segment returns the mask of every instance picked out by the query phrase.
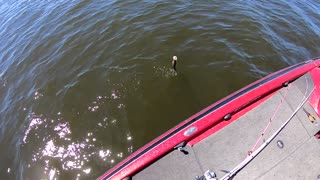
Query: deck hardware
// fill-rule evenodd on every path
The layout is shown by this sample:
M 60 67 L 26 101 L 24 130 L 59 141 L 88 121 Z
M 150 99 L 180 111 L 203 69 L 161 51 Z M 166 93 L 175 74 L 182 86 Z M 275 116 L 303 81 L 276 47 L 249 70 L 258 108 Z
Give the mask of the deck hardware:
M 231 114 L 226 114 L 228 115 L 225 115 L 223 119 L 226 120 L 230 120 L 231 118 Z
M 187 143 L 184 141 L 174 147 L 174 149 L 176 149 L 185 154 L 185 155 L 189 154 L 188 151 L 187 151 L 183 148 L 185 147 Z
M 284 145 L 284 143 L 280 140 L 278 140 L 277 143 L 278 148 L 283 149 Z
M 320 131 L 319 131 L 313 136 L 317 139 L 320 139 Z M 320 175 L 319 174 L 319 176 L 320 176 Z M 319 180 L 320 180 L 320 179 L 319 178 Z
M 196 175 L 195 180 L 206 180 L 204 176 L 197 176 Z
M 197 131 L 197 127 L 193 126 L 195 127 L 192 127 L 188 129 L 184 132 L 184 136 L 189 136 L 196 132 Z
M 286 121 L 280 126 L 278 130 L 277 130 L 261 145 L 249 156 L 246 157 L 243 161 L 230 171 L 231 172 L 227 174 L 221 178 L 219 179 L 224 180 L 229 180 L 231 179 L 240 171 L 247 165 L 271 143 L 275 138 L 288 124 L 293 118 L 296 114 L 308 100 L 313 92 L 314 92 L 314 88 L 310 93 L 306 93 L 309 91 L 307 91 L 308 89 L 307 88 L 304 96 L 301 102 L 298 107 L 297 107 Z
M 310 122 L 313 123 L 315 122 L 316 118 L 304 108 L 303 109 L 303 110 L 306 114 L 307 115 Z
M 204 175 L 206 180 L 216 180 L 217 178 L 216 177 L 216 173 L 212 171 L 208 170 L 204 173 Z
M 197 176 L 196 175 L 195 180 L 217 180 L 217 177 L 215 172 L 208 170 L 204 173 L 205 174 L 201 176 Z
M 283 86 L 286 87 L 289 85 L 289 81 L 287 81 L 283 83 Z

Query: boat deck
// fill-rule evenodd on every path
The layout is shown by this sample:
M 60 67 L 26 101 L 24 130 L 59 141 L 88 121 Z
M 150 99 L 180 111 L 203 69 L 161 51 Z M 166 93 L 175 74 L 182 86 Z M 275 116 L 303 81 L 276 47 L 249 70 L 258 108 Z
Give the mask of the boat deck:
M 244 160 L 274 115 L 269 127 L 261 140 L 256 147 L 258 147 L 267 139 L 278 130 L 283 123 L 288 119 L 303 100 L 305 96 L 313 90 L 314 85 L 310 75 L 306 74 L 275 93 L 262 103 L 232 123 L 207 138 L 192 146 L 187 145 L 184 149 L 189 153 L 185 154 L 177 150 L 171 152 L 132 177 L 134 179 L 195 179 L 196 176 L 201 176 L 208 170 L 215 172 L 218 179 L 224 176 L 226 172 L 231 170 Z M 319 178 L 320 172 L 320 139 L 316 139 L 314 136 L 320 129 L 320 121 L 314 110 L 307 102 L 303 106 L 284 129 L 275 138 L 272 142 L 233 178 L 236 179 L 279 179 L 283 178 L 298 179 L 315 179 Z M 306 112 L 314 116 L 317 120 L 313 123 L 310 121 Z M 283 144 L 283 148 L 279 148 L 276 143 L 280 140 Z

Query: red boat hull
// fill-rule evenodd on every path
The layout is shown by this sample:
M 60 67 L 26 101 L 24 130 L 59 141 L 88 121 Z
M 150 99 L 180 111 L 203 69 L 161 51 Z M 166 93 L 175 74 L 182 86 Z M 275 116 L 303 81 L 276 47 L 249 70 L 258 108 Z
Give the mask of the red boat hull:
M 320 69 L 318 68 L 320 65 L 320 59 L 312 61 L 308 61 L 297 64 L 284 69 L 267 76 L 243 88 L 215 103 L 189 118 L 152 141 L 128 157 L 120 163 L 102 175 L 99 179 L 122 179 L 132 176 L 174 149 L 174 147 L 183 142 L 193 145 L 210 135 L 218 131 L 237 119 L 244 114 L 262 102 L 275 92 L 291 81 L 296 79 L 309 71 L 315 84 L 315 89 L 309 101 L 311 105 L 319 115 L 320 109 L 319 105 L 320 91 Z

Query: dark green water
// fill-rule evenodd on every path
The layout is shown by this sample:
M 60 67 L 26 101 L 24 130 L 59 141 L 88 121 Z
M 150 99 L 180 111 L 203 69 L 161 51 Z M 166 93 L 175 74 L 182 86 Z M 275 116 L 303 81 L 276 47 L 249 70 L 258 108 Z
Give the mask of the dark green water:
M 270 73 L 285 67 L 320 55 L 320 4 L 319 0 L 301 1 L 272 0 L 263 2 L 234 0 L 222 1 L 178 1 L 160 2 L 148 0 L 142 1 L 78 0 L 74 1 L 24 0 L 8 1 L 0 0 L 0 99 L 0 179 L 94 179 L 149 141 L 203 108 L 238 89 Z M 173 55 L 178 56 L 178 76 L 170 69 L 171 61 Z

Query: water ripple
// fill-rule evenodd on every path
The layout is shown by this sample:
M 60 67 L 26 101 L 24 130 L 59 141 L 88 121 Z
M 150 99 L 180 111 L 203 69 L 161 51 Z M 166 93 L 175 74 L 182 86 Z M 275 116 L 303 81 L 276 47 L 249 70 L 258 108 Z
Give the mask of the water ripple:
M 0 176 L 4 179 L 93 179 L 153 138 L 209 104 L 253 81 L 279 69 L 303 60 L 320 55 L 320 3 L 314 0 L 305 2 L 297 1 L 225 1 L 210 3 L 201 0 L 196 3 L 189 1 L 162 2 L 150 1 L 108 1 L 96 0 L 58 1 L 27 0 L 7 1 L 1 0 L 0 5 L 0 96 L 2 100 L 0 104 L 0 143 L 5 145 L 0 148 Z M 170 67 L 172 55 L 179 56 L 178 75 Z

